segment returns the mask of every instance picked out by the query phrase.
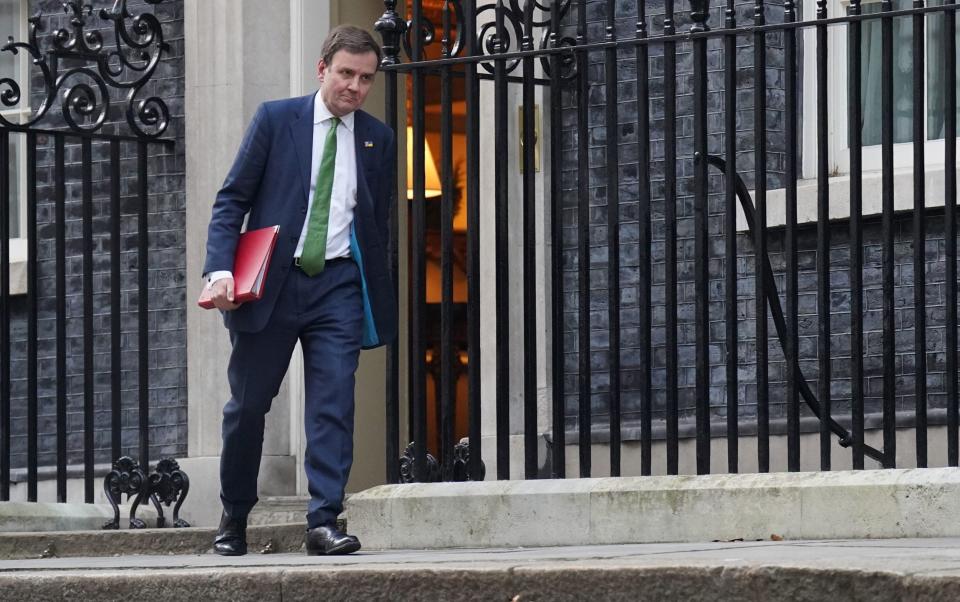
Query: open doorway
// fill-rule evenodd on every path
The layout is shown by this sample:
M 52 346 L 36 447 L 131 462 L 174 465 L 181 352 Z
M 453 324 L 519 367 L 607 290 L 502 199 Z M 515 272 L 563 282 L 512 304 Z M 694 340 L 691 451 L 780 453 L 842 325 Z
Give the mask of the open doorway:
M 452 251 L 453 293 L 453 358 L 455 407 L 454 442 L 468 435 L 467 270 L 466 145 L 466 99 L 463 70 L 454 69 L 451 79 L 451 98 L 452 126 L 451 130 L 452 168 L 450 174 L 444 174 L 441 154 L 443 146 L 441 120 L 443 106 L 441 80 L 437 72 L 424 78 L 424 140 L 413 141 L 413 109 L 412 86 L 408 80 L 406 101 L 407 177 L 408 200 L 413 197 L 412 161 L 414 144 L 424 144 L 426 207 L 426 283 L 425 349 L 427 422 L 427 451 L 442 462 L 444 454 L 454 452 L 442 448 L 440 403 L 442 274 L 441 267 L 442 181 L 448 177 L 453 181 L 452 213 L 453 247 Z M 438 26 L 443 22 L 444 0 L 422 0 L 423 18 Z M 436 42 L 424 46 L 424 60 L 439 59 L 442 55 L 442 45 Z M 413 8 L 407 0 L 407 14 L 411 14 Z M 450 30 L 455 30 L 457 25 L 453 16 Z

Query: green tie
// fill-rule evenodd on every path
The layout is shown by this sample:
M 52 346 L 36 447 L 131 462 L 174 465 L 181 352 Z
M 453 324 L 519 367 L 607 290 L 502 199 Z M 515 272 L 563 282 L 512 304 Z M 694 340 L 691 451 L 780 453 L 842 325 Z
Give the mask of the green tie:
M 317 175 L 312 207 L 309 219 L 309 225 L 300 260 L 301 269 L 311 277 L 324 270 L 328 228 L 330 204 L 334 173 L 337 145 L 337 129 L 341 121 L 338 117 L 332 117 L 331 124 L 325 140 L 321 162 Z

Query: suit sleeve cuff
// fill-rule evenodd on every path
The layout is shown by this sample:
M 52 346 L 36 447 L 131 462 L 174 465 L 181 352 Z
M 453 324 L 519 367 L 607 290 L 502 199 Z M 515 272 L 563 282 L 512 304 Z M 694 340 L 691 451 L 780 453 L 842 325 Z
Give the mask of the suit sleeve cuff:
M 216 281 L 227 278 L 233 278 L 232 271 L 222 270 L 220 271 L 214 271 L 204 275 L 206 281 L 206 285 L 209 289 Z

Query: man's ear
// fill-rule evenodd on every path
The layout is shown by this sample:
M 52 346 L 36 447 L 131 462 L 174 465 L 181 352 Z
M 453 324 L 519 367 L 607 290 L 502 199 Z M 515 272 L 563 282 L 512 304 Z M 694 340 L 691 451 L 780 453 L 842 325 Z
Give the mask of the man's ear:
M 325 62 L 322 58 L 318 61 L 317 70 L 317 76 L 318 80 L 323 81 L 323 77 L 326 70 L 326 66 Z

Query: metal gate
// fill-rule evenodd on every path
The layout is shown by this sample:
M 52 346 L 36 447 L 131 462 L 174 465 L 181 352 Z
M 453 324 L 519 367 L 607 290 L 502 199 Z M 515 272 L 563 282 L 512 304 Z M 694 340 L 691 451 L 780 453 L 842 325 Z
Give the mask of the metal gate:
M 69 26 L 48 33 L 46 18 L 39 13 L 29 18 L 29 40 L 7 42 L 0 50 L 28 60 L 22 82 L 6 75 L 0 80 L 0 101 L 4 109 L 35 105 L 23 121 L 0 117 L 0 276 L 0 501 L 10 500 L 12 437 L 26 438 L 27 500 L 38 501 L 38 467 L 51 465 L 40 461 L 40 435 L 55 432 L 56 501 L 67 502 L 68 446 L 82 449 L 83 500 L 94 502 L 96 433 L 109 426 L 110 459 L 115 463 L 104 485 L 108 499 L 115 504 L 121 493 L 138 494 L 137 504 L 148 500 L 161 480 L 174 500 L 189 486 L 174 462 L 164 461 L 150 477 L 149 413 L 150 409 L 149 247 L 148 200 L 150 158 L 173 147 L 174 141 L 162 138 L 171 120 L 166 100 L 150 94 L 152 78 L 168 48 L 160 22 L 153 13 L 130 14 L 126 0 L 117 0 L 110 9 L 98 10 L 76 1 L 63 3 Z M 26 297 L 11 296 L 10 202 L 12 181 L 19 171 L 10 148 L 18 139 L 22 141 L 25 183 Z M 26 390 L 18 392 L 27 414 L 14 425 L 11 417 L 13 376 L 24 379 Z M 42 408 L 38 382 L 55 383 L 53 406 Z M 20 318 L 14 324 L 26 332 L 24 347 L 12 345 L 11 324 L 14 307 Z M 124 413 L 136 412 L 136 439 L 124 437 Z M 81 290 L 80 308 L 68 307 L 68 296 Z M 39 344 L 53 339 L 52 356 L 39 353 Z M 67 421 L 82 407 L 82 430 Z M 110 375 L 106 387 L 96 380 L 95 367 Z M 138 461 L 120 457 L 131 447 L 139 450 Z M 121 343 L 126 337 L 136 337 L 135 354 Z M 98 422 L 94 413 L 109 414 L 109 425 Z M 135 253 L 123 253 L 135 245 Z
M 390 349 L 387 456 L 391 482 L 483 477 L 481 454 L 480 328 L 496 329 L 494 416 L 498 479 L 510 478 L 510 372 L 522 371 L 523 478 L 566 477 L 567 439 L 578 446 L 579 476 L 592 476 L 591 445 L 605 429 L 611 476 L 622 474 L 623 403 L 629 397 L 640 460 L 628 472 L 651 475 L 654 440 L 665 445 L 665 473 L 679 473 L 681 439 L 695 439 L 695 472 L 711 472 L 711 439 L 726 441 L 725 471 L 739 472 L 741 438 L 756 437 L 756 470 L 771 470 L 771 435 L 785 434 L 787 470 L 801 469 L 801 431 L 819 432 L 819 469 L 831 470 L 833 437 L 849 450 L 851 467 L 896 466 L 896 427 L 914 429 L 916 465 L 928 465 L 928 423 L 946 427 L 946 462 L 958 464 L 956 174 L 956 5 L 952 2 L 851 2 L 848 8 L 819 0 L 805 21 L 797 3 L 735 2 L 711 10 L 709 0 L 691 0 L 688 5 L 606 0 L 411 0 L 404 6 L 385 0 L 385 13 L 375 26 L 384 40 L 388 122 L 398 132 L 408 124 L 412 144 L 409 258 L 398 257 L 398 231 L 390 243 L 397 273 L 409 270 L 409 339 Z M 440 112 L 440 280 L 439 461 L 428 455 L 427 352 L 426 254 L 425 109 L 429 82 Z M 457 80 L 464 85 L 467 242 L 466 362 L 469 379 L 466 410 L 456 409 L 453 283 L 453 87 Z M 535 182 L 535 88 L 544 86 L 549 96 L 550 187 L 538 199 Z M 551 277 L 546 303 L 552 355 L 537 356 L 536 249 L 550 249 Z M 538 451 L 537 365 L 552 366 L 548 475 Z M 480 315 L 480 252 L 493 253 L 497 302 Z M 523 324 L 510 323 L 509 273 L 522 269 Z M 508 211 L 523 204 L 522 254 L 510 253 Z M 480 206 L 493 205 L 495 248 L 480 250 Z M 481 132 L 491 130 L 494 182 L 481 184 Z M 455 449 L 454 425 L 460 411 L 469 415 L 469 446 Z M 515 136 L 522 139 L 522 176 L 511 173 L 508 149 Z M 523 331 L 522 365 L 510 365 L 510 332 Z M 523 126 L 513 126 L 509 96 L 515 88 L 522 99 Z M 410 358 L 409 391 L 398 390 L 400 353 Z M 851 126 L 835 145 L 830 107 Z M 550 222 L 538 239 L 534 219 L 538 204 L 549 209 Z M 815 158 L 815 182 L 801 182 L 802 155 Z M 895 177 L 913 191 L 911 205 L 896 204 Z M 771 225 L 770 198 L 783 198 L 782 225 Z M 622 320 L 625 287 L 635 296 L 629 324 Z M 402 439 L 413 440 L 399 472 L 394 463 Z M 802 186 L 817 217 L 801 221 Z M 410 424 L 401 435 L 400 399 L 409 403 Z M 894 51 L 909 58 L 909 67 L 895 74 Z M 522 198 L 510 198 L 510 178 L 521 178 Z M 491 102 L 480 105 L 480 85 L 490 85 Z M 863 167 L 867 150 L 879 156 L 875 168 Z M 879 427 L 882 444 L 868 444 L 867 433 Z M 843 180 L 832 166 L 841 159 L 849 166 Z M 406 77 L 410 96 L 400 97 L 400 76 Z M 605 425 L 593 416 L 602 397 Z M 894 173 L 903 153 L 913 165 Z M 864 207 L 876 188 L 877 211 Z M 830 80 L 837 64 L 847 77 Z M 810 126 L 806 144 L 801 115 Z

